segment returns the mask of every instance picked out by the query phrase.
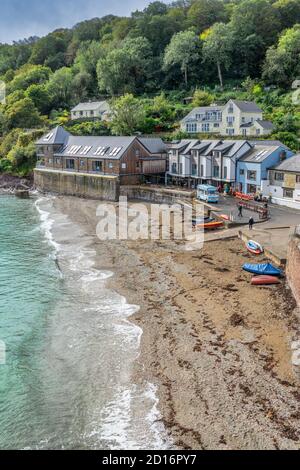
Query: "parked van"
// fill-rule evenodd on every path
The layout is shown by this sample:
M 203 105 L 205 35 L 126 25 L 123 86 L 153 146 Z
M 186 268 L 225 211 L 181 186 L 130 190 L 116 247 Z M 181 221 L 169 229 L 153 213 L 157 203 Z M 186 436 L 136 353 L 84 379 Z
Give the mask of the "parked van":
M 218 203 L 219 199 L 219 194 L 217 188 L 213 186 L 209 185 L 202 184 L 197 186 L 197 199 L 202 200 L 208 203 Z

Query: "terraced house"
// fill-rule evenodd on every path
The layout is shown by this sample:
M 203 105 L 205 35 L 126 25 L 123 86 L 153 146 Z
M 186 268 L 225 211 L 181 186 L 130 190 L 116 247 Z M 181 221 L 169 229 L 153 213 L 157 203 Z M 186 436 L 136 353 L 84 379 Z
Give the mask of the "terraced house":
M 237 160 L 242 156 L 248 153 L 252 146 L 248 141 L 244 140 L 203 140 L 191 139 L 169 144 L 169 166 L 168 179 L 173 182 L 190 186 L 196 186 L 197 184 L 208 183 L 217 186 L 227 184 L 231 186 L 235 186 L 236 180 L 236 168 Z
M 91 192 L 85 193 L 90 186 L 103 186 L 110 183 L 116 186 L 127 184 L 137 184 L 160 175 L 164 176 L 166 169 L 167 147 L 160 138 L 150 138 L 103 136 L 99 137 L 79 136 L 74 136 L 58 126 L 36 142 L 38 161 L 35 173 L 36 184 L 46 190 L 83 195 L 91 195 Z M 96 188 L 92 195 L 97 196 Z M 83 185 L 89 187 L 83 189 Z
M 245 136 L 258 136 L 271 134 L 273 127 L 271 122 L 263 119 L 263 111 L 253 102 L 234 100 L 229 100 L 225 106 L 212 105 L 210 106 L 194 108 L 181 122 L 181 130 L 190 134 L 207 133 L 218 135 L 229 136 L 240 135 Z

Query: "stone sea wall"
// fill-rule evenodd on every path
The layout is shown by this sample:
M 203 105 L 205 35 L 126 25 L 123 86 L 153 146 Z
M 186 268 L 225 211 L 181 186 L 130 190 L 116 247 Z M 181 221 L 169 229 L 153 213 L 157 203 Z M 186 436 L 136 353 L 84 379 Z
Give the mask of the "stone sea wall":
M 119 197 L 120 184 L 118 178 L 114 176 L 108 176 L 68 172 L 64 172 L 42 169 L 34 169 L 34 183 L 36 188 L 40 191 L 88 198 L 111 201 L 117 201 Z
M 295 235 L 291 237 L 289 244 L 288 250 L 287 269 L 287 274 L 290 286 L 293 292 L 295 298 L 299 307 L 300 307 L 300 229 L 299 234 L 295 233 Z

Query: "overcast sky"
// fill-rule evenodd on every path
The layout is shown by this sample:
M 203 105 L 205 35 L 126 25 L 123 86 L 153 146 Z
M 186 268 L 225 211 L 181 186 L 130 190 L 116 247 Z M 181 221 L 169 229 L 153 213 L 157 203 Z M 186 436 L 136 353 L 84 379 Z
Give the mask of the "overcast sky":
M 0 0 L 0 42 L 10 42 L 32 36 L 42 36 L 55 29 L 62 27 L 70 27 L 82 20 L 97 17 L 101 17 L 108 14 L 113 14 L 121 16 L 126 15 L 137 9 L 141 10 L 150 3 L 150 0 Z

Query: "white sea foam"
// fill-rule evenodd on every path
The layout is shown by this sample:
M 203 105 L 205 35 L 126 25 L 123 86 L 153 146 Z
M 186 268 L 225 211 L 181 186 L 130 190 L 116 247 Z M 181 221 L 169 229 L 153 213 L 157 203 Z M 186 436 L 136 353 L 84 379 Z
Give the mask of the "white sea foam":
M 113 272 L 105 270 L 99 270 L 95 268 L 96 251 L 90 248 L 91 241 L 80 227 L 75 227 L 72 222 L 64 218 L 64 225 L 72 224 L 71 239 L 65 240 L 69 243 L 57 243 L 54 239 L 53 231 L 56 218 L 60 221 L 61 215 L 50 212 L 45 209 L 52 198 L 42 198 L 36 201 L 36 206 L 41 218 L 41 226 L 48 241 L 55 249 L 66 270 L 65 280 L 72 283 L 72 289 L 81 290 L 88 300 L 83 309 L 88 318 L 99 317 L 98 323 L 93 324 L 94 331 L 100 327 L 105 330 L 109 327 L 114 343 L 105 346 L 113 350 L 104 351 L 106 360 L 111 355 L 120 354 L 121 369 L 119 378 L 116 371 L 112 377 L 117 381 L 113 385 L 112 389 L 107 391 L 108 397 L 101 398 L 98 404 L 96 396 L 91 404 L 92 408 L 89 413 L 89 421 L 82 439 L 88 447 L 98 448 L 104 446 L 111 449 L 166 449 L 171 447 L 171 443 L 163 426 L 158 408 L 158 399 L 155 385 L 148 383 L 141 385 L 137 385 L 131 382 L 130 378 L 133 361 L 140 355 L 140 344 L 143 332 L 141 328 L 130 321 L 130 317 L 139 310 L 140 306 L 128 304 L 126 298 L 114 292 L 110 292 L 105 286 L 106 280 L 113 276 Z M 80 343 L 74 343 L 68 338 L 68 349 L 74 349 L 74 345 L 79 348 Z M 107 364 L 112 368 L 114 362 Z

